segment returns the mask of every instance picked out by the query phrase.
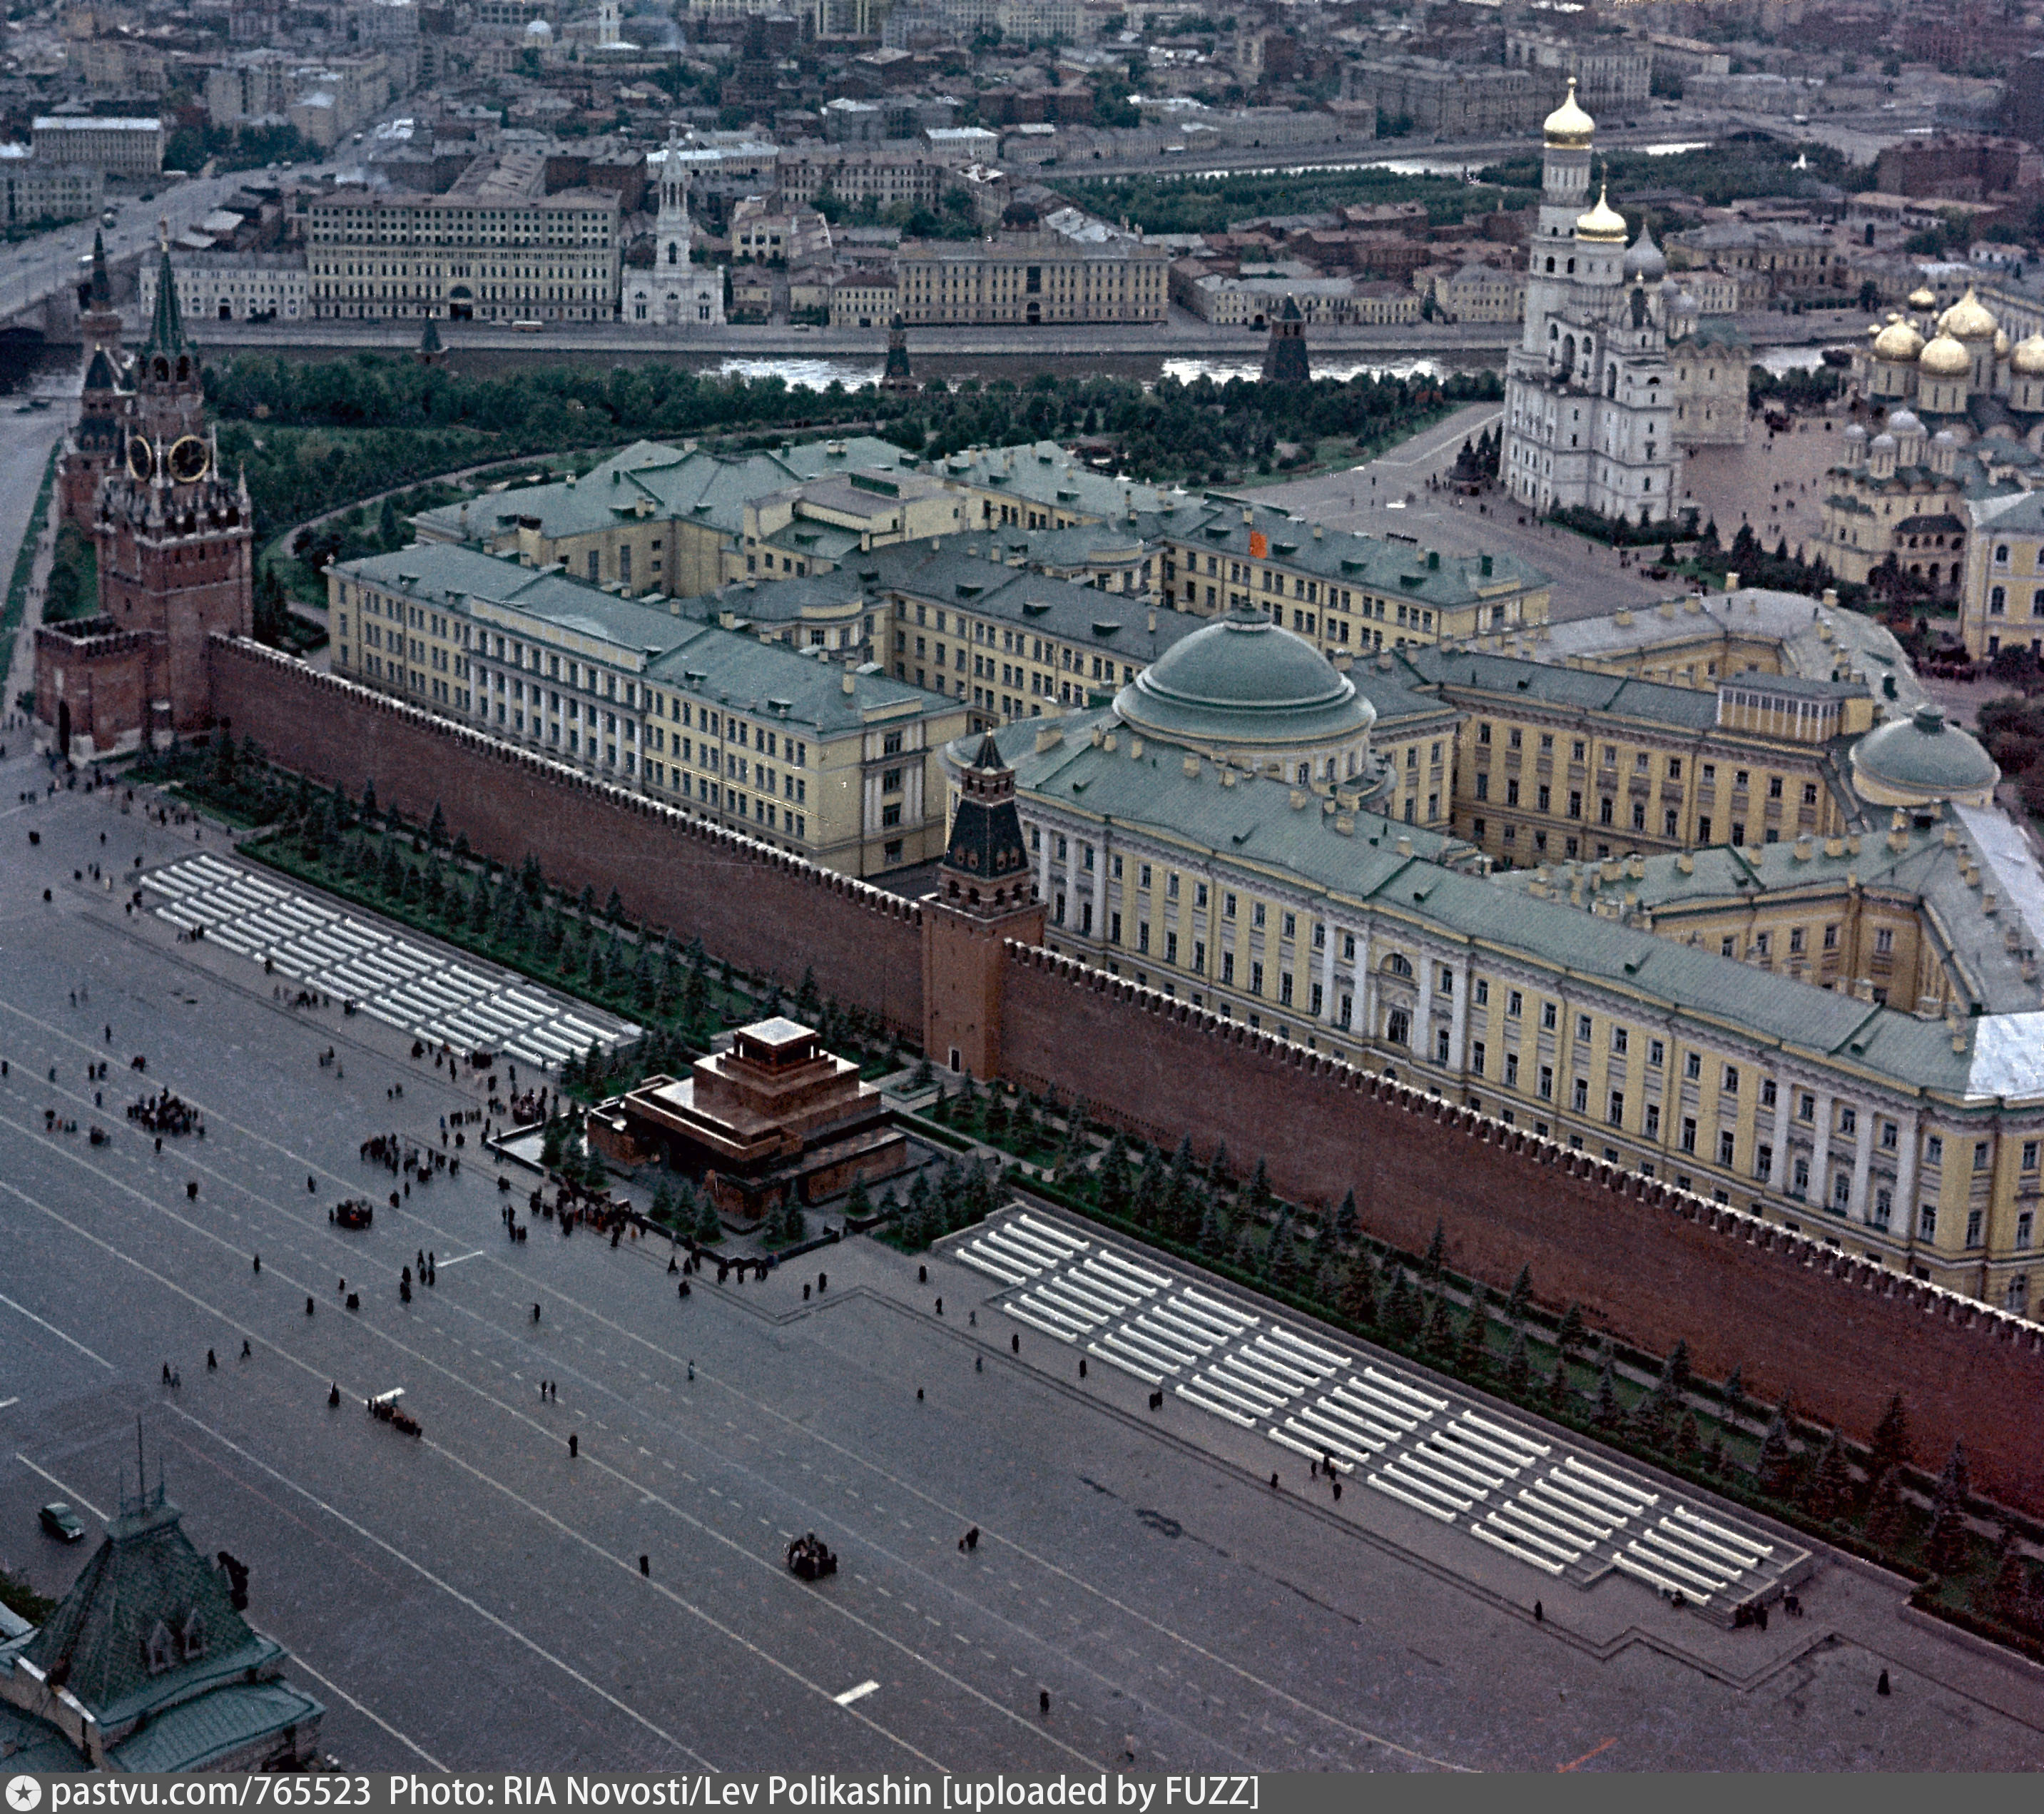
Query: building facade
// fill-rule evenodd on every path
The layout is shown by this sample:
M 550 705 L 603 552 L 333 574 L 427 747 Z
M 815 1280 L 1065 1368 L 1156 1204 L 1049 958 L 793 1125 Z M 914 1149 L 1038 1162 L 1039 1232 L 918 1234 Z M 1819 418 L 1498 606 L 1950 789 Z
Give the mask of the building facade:
M 1166 317 L 1170 248 L 1129 239 L 1079 244 L 1057 234 L 1032 233 L 985 241 L 904 241 L 897 263 L 901 311 L 910 326 L 1018 323 L 1029 325 L 1162 321 Z
M 24 152 L 23 147 L 0 144 L 0 226 L 28 228 L 36 223 L 92 218 L 104 206 L 106 170 L 96 164 L 50 163 Z
M 936 751 L 966 728 L 962 706 L 877 673 L 810 659 L 790 647 L 617 597 L 555 572 L 540 572 L 470 549 L 421 544 L 394 554 L 340 564 L 328 571 L 335 672 L 670 805 L 678 804 L 848 875 L 866 876 L 940 855 L 945 819 Z
M 179 251 L 172 255 L 171 267 L 177 282 L 180 313 L 188 321 L 256 321 L 298 320 L 306 313 L 309 305 L 307 259 L 302 252 Z M 144 317 L 154 315 L 159 268 L 145 262 L 138 275 L 139 306 Z
M 46 164 L 88 164 L 111 174 L 134 177 L 151 177 L 162 173 L 166 134 L 159 117 L 110 117 L 64 115 L 35 117 L 30 127 L 33 156 Z
M 348 190 L 315 199 L 308 209 L 308 288 L 310 311 L 321 319 L 427 318 L 551 322 L 608 321 L 614 317 L 620 290 L 620 198 L 614 193 L 572 189 L 553 194 L 413 194 Z
M 2017 1051 L 2039 1020 L 2034 962 L 2007 951 L 1969 877 L 2011 866 L 2003 890 L 2038 871 L 1996 814 L 1952 802 L 1993 777 L 1984 751 L 1950 728 L 1893 720 L 1857 740 L 1854 771 L 1908 802 L 1894 825 L 1831 838 L 1490 876 L 1466 843 L 1373 814 L 1367 788 L 1296 773 L 1343 677 L 1300 666 L 1304 643 L 1268 660 L 1233 651 L 1228 694 L 1176 681 L 1226 622 L 1190 638 L 1107 708 L 996 734 L 1016 792 L 1046 944 L 1150 990 L 1423 1090 L 1989 1303 L 2028 1314 L 2038 1267 L 2044 1097 Z M 1932 968 L 1903 944 L 1965 906 L 1956 1020 L 1902 996 Z M 1882 900 L 1846 911 L 1863 873 Z M 978 748 L 968 739 L 948 752 L 954 782 Z M 1257 764 L 1208 753 L 1247 748 L 1254 726 Z M 1909 867 L 1946 866 L 1949 884 Z

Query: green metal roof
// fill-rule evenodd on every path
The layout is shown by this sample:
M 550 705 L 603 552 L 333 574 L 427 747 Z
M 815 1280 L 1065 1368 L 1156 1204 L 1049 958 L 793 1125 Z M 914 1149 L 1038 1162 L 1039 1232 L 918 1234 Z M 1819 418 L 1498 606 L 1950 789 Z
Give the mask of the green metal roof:
M 1900 792 L 1938 800 L 1993 786 L 2001 771 L 1984 748 L 1969 734 L 1946 724 L 1941 708 L 1927 702 L 1907 717 L 1894 719 L 1865 734 L 1851 748 L 1853 771 Z
M 1146 740 L 1139 756 L 1132 755 L 1127 726 L 1105 713 L 1063 719 L 1059 742 L 1040 753 L 1033 748 L 1038 724 L 1012 725 L 997 735 L 1025 796 L 1149 832 L 1184 847 L 1188 855 L 1257 872 L 1322 901 L 1329 914 L 1370 906 L 1448 938 L 1595 982 L 1637 1000 L 1642 1013 L 1689 1021 L 1724 1036 L 1835 1059 L 1902 1092 L 1928 1091 L 1965 1101 L 1972 1062 L 1968 1050 L 1954 1051 L 1946 1027 L 1754 967 L 1527 891 L 1523 873 L 1488 878 L 1454 866 L 1471 854 L 1466 844 L 1368 813 L 1355 815 L 1354 835 L 1343 835 L 1318 795 L 1293 808 L 1294 790 L 1247 776 L 1224 788 L 1213 764 Z M 1116 750 L 1091 744 L 1093 727 L 1117 732 Z M 1396 854 L 1399 839 L 1412 839 L 1411 857 Z
M 739 632 L 603 592 L 557 571 L 524 567 L 505 558 L 449 544 L 420 544 L 399 552 L 340 564 L 334 570 L 349 579 L 393 590 L 462 614 L 472 614 L 473 601 L 485 601 L 602 642 L 644 660 L 646 679 L 697 692 L 735 709 L 789 721 L 821 735 L 838 735 L 876 718 L 957 709 L 954 702 L 882 674 L 859 672 Z
M 1250 744 L 1308 744 L 1363 734 L 1375 720 L 1374 707 L 1313 645 L 1258 613 L 1231 613 L 1182 639 L 1142 673 L 1116 701 L 1118 714 L 1141 729 L 1207 741 Z

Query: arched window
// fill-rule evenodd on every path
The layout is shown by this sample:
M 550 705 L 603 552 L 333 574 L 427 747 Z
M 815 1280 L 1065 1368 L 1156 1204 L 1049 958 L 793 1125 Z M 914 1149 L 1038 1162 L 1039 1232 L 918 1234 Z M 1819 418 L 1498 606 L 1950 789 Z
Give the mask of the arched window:
M 1988 614 L 1993 616 L 2000 616 L 2005 614 L 2006 601 L 2006 589 L 2000 585 L 1990 588 L 1988 597 Z
M 1312 778 L 1312 764 L 1308 762 L 1301 762 L 1297 766 L 1297 778 L 1298 785 L 1302 786 L 1308 785 Z
M 1551 275 L 1555 271 L 1555 259 L 1550 256 L 1546 258 L 1545 268 L 1546 273 Z
M 2044 588 L 2033 592 L 2032 613 L 2034 618 L 2044 618 Z
M 667 248 L 667 262 L 671 265 L 677 264 L 678 257 L 678 242 L 670 241 Z
M 1576 260 L 1572 257 L 1567 259 L 1566 267 L 1567 274 L 1572 275 L 1575 273 Z
M 1394 951 L 1388 956 L 1384 967 L 1388 974 L 1407 978 L 1412 978 L 1413 974 L 1412 967 L 1409 960 L 1401 954 Z

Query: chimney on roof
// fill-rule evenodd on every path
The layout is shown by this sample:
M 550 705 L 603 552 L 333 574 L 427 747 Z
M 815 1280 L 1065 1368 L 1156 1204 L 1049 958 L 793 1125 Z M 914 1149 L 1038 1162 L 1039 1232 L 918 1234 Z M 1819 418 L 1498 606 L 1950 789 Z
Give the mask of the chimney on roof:
M 856 690 L 855 677 L 851 670 L 847 667 L 843 671 L 841 678 L 841 690 L 847 697 L 854 694 Z

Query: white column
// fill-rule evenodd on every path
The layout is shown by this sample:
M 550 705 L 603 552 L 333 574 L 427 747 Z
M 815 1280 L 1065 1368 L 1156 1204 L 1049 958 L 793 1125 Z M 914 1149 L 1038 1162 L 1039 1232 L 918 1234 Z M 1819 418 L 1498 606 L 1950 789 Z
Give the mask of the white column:
M 1773 1170 L 1769 1187 L 1785 1196 L 1792 1182 L 1788 1145 L 1790 1111 L 1793 1086 L 1785 1076 L 1776 1079 L 1777 1096 L 1773 1132 Z
M 1814 1143 L 1811 1164 L 1812 1197 L 1809 1200 L 1828 1211 L 1831 1207 L 1828 1168 L 1835 1099 L 1828 1091 L 1815 1091 L 1815 1112 L 1814 1118 Z
M 1323 921 L 1324 946 L 1321 955 L 1320 982 L 1322 994 L 1322 1012 L 1320 1017 L 1323 1024 L 1332 1027 L 1338 1024 L 1338 1011 L 1334 982 L 1335 946 L 1340 933 L 1333 923 Z
M 1106 941 L 1108 928 L 1105 910 L 1108 857 L 1105 844 L 1097 844 L 1093 847 L 1094 856 L 1093 878 L 1093 936 L 1104 944 Z
M 1422 947 L 1416 963 L 1418 993 L 1414 1024 L 1410 1030 L 1410 1048 L 1416 1062 L 1432 1063 L 1431 1019 L 1435 957 Z
M 1040 900 L 1048 904 L 1051 891 L 1051 853 L 1054 847 L 1054 835 L 1047 826 L 1038 826 L 1039 837 L 1038 893 Z
M 1901 1233 L 1905 1238 L 1914 1226 L 1914 1203 L 1920 1131 L 1918 1113 L 1913 1109 L 1900 1117 L 1900 1147 L 1893 1216 L 1902 1220 Z M 1895 1232 L 1892 1220 L 1890 1232 Z
M 1451 1006 L 1450 1066 L 1458 1074 L 1466 1068 L 1466 1037 L 1470 978 L 1469 959 L 1464 958 L 1452 973 L 1454 993 Z
M 1854 1220 L 1863 1222 L 1866 1220 L 1869 1176 L 1875 1134 L 1874 1111 L 1864 1106 L 1855 1109 L 1857 1139 L 1854 1149 L 1851 1190 L 1847 1213 Z
M 1356 931 L 1356 953 L 1351 972 L 1352 993 L 1350 1032 L 1359 1038 L 1367 1039 L 1374 1036 L 1370 995 L 1371 970 L 1370 932 L 1366 924 Z

